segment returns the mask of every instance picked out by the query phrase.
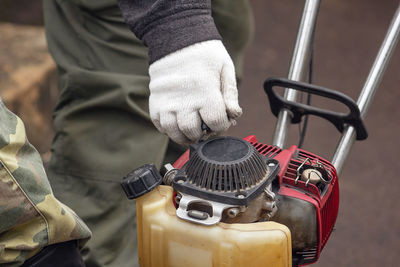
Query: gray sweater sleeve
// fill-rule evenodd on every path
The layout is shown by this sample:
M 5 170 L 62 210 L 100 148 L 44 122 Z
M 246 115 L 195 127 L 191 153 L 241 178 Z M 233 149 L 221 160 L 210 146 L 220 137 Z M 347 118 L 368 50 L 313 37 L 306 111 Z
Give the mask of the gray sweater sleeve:
M 118 0 L 118 3 L 126 22 L 132 31 L 149 49 L 150 64 L 151 63 L 173 52 L 198 42 L 209 40 L 222 39 L 217 30 L 211 15 L 211 0 Z

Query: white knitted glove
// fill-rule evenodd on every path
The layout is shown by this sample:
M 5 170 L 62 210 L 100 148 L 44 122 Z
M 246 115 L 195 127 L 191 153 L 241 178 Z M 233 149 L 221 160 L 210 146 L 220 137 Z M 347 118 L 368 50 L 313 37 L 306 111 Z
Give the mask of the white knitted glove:
M 149 69 L 150 79 L 150 97 L 149 106 L 151 119 L 159 131 L 167 135 L 176 142 L 182 144 L 187 144 L 198 140 L 202 134 L 201 125 L 202 120 L 214 132 L 220 132 L 228 129 L 243 112 L 238 103 L 238 96 L 234 66 L 232 61 L 221 41 L 217 40 L 211 40 L 194 44 L 172 53 L 151 64 Z

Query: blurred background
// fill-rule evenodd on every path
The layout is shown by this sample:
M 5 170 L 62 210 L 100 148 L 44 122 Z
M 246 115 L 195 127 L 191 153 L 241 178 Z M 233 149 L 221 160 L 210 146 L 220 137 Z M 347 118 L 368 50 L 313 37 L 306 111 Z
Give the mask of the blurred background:
M 370 137 L 365 141 L 356 143 L 340 177 L 341 197 L 339 214 L 335 229 L 316 266 L 398 266 L 398 253 L 400 249 L 400 212 L 397 206 L 399 195 L 400 177 L 395 168 L 398 164 L 400 125 L 400 47 L 394 53 L 365 121 Z M 41 1 L 21 0 L 0 0 L 0 95 L 10 109 L 20 115 L 25 122 L 31 142 L 35 144 L 45 160 L 49 157 L 49 147 L 52 135 L 51 124 L 51 113 L 57 96 L 56 73 L 55 66 L 47 51 L 42 23 Z M 321 0 L 315 39 L 314 64 L 314 84 L 338 90 L 356 99 L 364 83 L 394 13 L 399 4 L 398 0 Z M 276 119 L 272 115 L 261 85 L 267 77 L 286 77 L 303 7 L 304 1 L 284 0 L 252 0 L 256 29 L 253 41 L 247 50 L 244 78 L 240 90 L 240 101 L 245 114 L 227 134 L 243 137 L 254 133 L 262 143 L 271 143 Z M 332 125 L 319 119 L 311 118 L 303 148 L 331 160 L 340 135 Z M 297 144 L 299 135 L 298 125 L 292 125 L 288 144 Z M 338 109 L 334 104 L 321 101 L 316 104 Z

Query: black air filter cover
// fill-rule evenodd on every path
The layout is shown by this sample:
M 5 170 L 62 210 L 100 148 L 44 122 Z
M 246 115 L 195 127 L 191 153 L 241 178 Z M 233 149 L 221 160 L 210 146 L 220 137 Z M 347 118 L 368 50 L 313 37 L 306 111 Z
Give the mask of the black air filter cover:
M 278 161 L 262 156 L 258 152 L 251 144 L 244 140 L 233 137 L 220 137 L 209 140 L 190 146 L 190 159 L 178 173 L 174 179 L 173 186 L 177 191 L 206 199 L 229 204 L 245 205 L 259 194 L 272 179 L 276 176 L 279 166 Z

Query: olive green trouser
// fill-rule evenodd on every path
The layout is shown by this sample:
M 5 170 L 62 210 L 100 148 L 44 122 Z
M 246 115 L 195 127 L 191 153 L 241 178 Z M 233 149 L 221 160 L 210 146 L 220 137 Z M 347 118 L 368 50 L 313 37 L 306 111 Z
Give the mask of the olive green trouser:
M 171 162 L 182 152 L 182 148 L 170 142 L 166 136 L 158 132 L 151 122 L 148 113 L 149 82 L 147 50 L 129 30 L 124 22 L 115 0 L 44 0 L 45 22 L 49 48 L 58 66 L 60 97 L 54 112 L 54 123 L 55 135 L 52 145 L 52 155 L 48 168 L 49 178 L 56 196 L 75 211 L 87 224 L 94 234 L 82 253 L 88 267 L 99 266 L 138 266 L 137 259 L 135 202 L 126 199 L 120 185 L 121 178 L 130 171 L 146 163 L 154 163 L 159 167 L 163 161 Z M 247 0 L 216 0 L 213 4 L 213 16 L 227 48 L 236 65 L 238 77 L 241 77 L 241 64 L 244 47 L 250 36 L 252 21 Z

